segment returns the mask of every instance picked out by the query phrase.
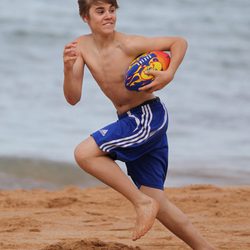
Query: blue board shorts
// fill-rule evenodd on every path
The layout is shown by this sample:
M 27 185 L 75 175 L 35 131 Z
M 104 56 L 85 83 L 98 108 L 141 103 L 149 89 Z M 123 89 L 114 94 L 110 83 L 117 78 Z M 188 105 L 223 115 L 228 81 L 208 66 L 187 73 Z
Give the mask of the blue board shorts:
M 166 133 L 168 125 L 168 114 L 165 106 L 158 97 L 154 98 L 154 99 L 147 101 L 125 113 L 118 116 L 118 120 L 93 133 L 92 136 L 100 149 L 108 154 L 113 159 L 125 162 L 128 174 L 139 189 L 143 185 L 151 188 L 164 189 L 164 183 L 166 178 L 168 166 L 168 142 Z

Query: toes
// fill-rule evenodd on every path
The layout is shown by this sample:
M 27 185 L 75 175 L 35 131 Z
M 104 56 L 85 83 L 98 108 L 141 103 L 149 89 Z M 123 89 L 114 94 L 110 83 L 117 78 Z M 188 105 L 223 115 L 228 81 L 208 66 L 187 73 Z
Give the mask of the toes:
M 136 241 L 138 238 L 137 234 L 134 232 L 132 238 L 133 241 Z
M 146 228 L 140 228 L 142 229 L 135 230 L 132 237 L 132 240 L 135 241 L 139 239 L 143 236 L 148 232 L 148 229 Z
M 146 208 L 144 206 L 144 211 L 143 209 L 140 215 L 139 213 L 136 221 L 136 225 L 133 233 L 132 238 L 133 241 L 137 240 L 146 234 L 150 229 L 153 225 L 155 218 L 159 208 L 159 204 L 157 202 L 153 202 L 150 207 Z

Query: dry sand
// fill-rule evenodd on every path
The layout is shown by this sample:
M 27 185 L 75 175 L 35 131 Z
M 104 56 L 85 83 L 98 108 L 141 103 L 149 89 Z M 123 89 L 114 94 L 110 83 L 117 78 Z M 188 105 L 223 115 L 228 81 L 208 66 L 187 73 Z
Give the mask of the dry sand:
M 56 191 L 36 190 L 26 190 L 0 191 L 0 250 L 85 250 L 99 249 L 104 250 L 108 249 L 113 250 L 120 249 L 165 250 L 189 249 L 185 244 L 168 231 L 157 221 L 149 233 L 141 239 L 135 242 L 131 240 L 132 231 L 134 224 L 135 215 L 132 207 L 128 201 L 116 192 L 106 187 L 86 189 L 82 189 L 75 187 L 70 187 Z M 209 185 L 196 185 L 180 188 L 169 188 L 165 191 L 169 199 L 173 202 L 187 214 L 193 223 L 210 242 L 218 249 L 243 250 L 250 249 L 250 187 L 217 187 Z

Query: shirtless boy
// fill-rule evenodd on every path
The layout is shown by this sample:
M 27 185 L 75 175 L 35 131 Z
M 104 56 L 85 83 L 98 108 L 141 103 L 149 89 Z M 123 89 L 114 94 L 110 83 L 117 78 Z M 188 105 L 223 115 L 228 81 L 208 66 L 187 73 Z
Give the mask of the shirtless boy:
M 157 37 L 151 38 L 140 36 L 123 34 L 115 30 L 117 4 L 116 0 L 78 0 L 80 15 L 90 28 L 91 33 L 80 37 L 65 46 L 64 51 L 64 92 L 66 100 L 73 106 L 81 100 L 84 71 L 85 64 L 103 92 L 112 102 L 118 114 L 118 120 L 94 133 L 78 145 L 75 150 L 75 157 L 76 161 L 82 169 L 94 176 L 123 195 L 133 204 L 137 217 L 132 238 L 136 240 L 146 234 L 152 226 L 156 218 L 167 228 L 194 249 L 213 249 L 195 229 L 184 214 L 168 200 L 163 191 L 167 171 L 168 157 L 168 149 L 166 133 L 168 120 L 167 112 L 163 103 L 155 97 L 154 92 L 163 88 L 173 79 L 176 71 L 181 63 L 187 48 L 187 43 L 184 39 L 177 37 Z M 127 90 L 124 85 L 124 75 L 131 61 L 142 53 L 155 50 L 171 51 L 171 62 L 167 71 L 162 72 L 148 71 L 156 79 L 150 84 L 141 88 L 139 92 Z M 116 163 L 116 159 L 124 161 L 127 165 L 128 173 L 134 181 L 134 185 Z

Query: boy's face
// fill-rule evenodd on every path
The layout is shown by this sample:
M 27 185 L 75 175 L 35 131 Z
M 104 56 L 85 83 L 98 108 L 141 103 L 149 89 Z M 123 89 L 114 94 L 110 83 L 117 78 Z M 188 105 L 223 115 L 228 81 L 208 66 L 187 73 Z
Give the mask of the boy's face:
M 116 8 L 110 4 L 106 3 L 100 3 L 96 5 L 92 5 L 89 10 L 89 15 L 84 17 L 84 21 L 86 21 L 93 32 L 97 33 L 108 34 L 113 32 L 115 28 L 116 20 Z

